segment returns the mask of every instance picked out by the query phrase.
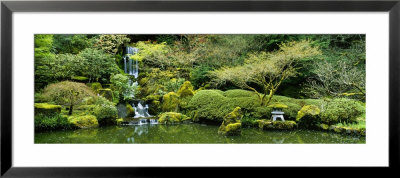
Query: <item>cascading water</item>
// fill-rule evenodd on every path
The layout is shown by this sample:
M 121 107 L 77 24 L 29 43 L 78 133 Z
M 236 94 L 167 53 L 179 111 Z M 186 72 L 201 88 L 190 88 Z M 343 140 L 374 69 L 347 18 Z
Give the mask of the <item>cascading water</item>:
M 124 69 L 125 73 L 130 74 L 128 75 L 133 75 L 135 78 L 136 79 L 138 78 L 139 70 L 138 62 L 139 61 L 130 59 L 130 56 L 137 54 L 139 51 L 139 49 L 137 48 L 130 47 L 126 47 L 126 53 L 124 57 Z M 135 64 L 132 63 L 134 62 Z
M 138 48 L 130 47 L 126 47 L 125 55 L 123 59 L 124 59 L 124 69 L 125 73 L 135 77 L 133 78 L 137 81 L 133 82 L 130 78 L 129 81 L 129 85 L 134 88 L 138 87 L 138 82 L 137 82 L 139 75 L 139 65 L 137 60 L 133 60 L 129 57 L 136 54 L 140 51 L 139 50 Z M 135 116 L 133 117 L 140 120 L 134 121 L 129 123 L 129 125 L 135 125 L 152 124 L 156 124 L 158 123 L 156 119 L 149 118 L 149 117 L 153 117 L 149 114 L 148 110 L 149 106 L 139 101 L 136 107 L 134 103 L 131 103 L 131 104 L 135 111 Z M 133 98 L 134 98 L 134 94 L 129 96 Z

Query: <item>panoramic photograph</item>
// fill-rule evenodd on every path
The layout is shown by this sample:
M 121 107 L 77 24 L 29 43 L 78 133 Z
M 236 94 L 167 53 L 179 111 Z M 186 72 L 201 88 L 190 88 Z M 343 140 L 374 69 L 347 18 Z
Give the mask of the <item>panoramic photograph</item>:
M 365 34 L 34 34 L 34 144 L 289 144 L 366 144 L 366 38 Z

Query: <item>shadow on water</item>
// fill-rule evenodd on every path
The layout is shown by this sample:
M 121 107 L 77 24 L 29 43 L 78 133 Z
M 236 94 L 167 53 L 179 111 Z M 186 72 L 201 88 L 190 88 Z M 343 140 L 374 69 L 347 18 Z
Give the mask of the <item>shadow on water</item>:
M 207 144 L 220 143 L 264 143 L 273 144 L 330 143 L 365 143 L 365 137 L 360 137 L 331 133 L 316 131 L 301 130 L 289 131 L 264 131 L 257 128 L 242 128 L 242 134 L 239 136 L 222 136 L 217 134 L 218 126 L 201 124 L 158 125 L 146 124 L 148 125 L 118 126 L 112 126 L 90 129 L 86 129 L 62 131 L 45 132 L 35 133 L 35 143 L 179 143 L 203 143 Z

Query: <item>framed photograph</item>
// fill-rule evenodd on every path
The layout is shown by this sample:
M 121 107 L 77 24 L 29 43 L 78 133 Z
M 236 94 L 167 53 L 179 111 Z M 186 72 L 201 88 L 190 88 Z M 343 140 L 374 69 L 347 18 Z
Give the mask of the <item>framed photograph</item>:
M 1 1 L 1 176 L 12 177 L 65 177 L 95 177 L 162 176 L 175 175 L 178 167 L 185 167 L 187 171 L 199 172 L 198 168 L 236 168 L 241 167 L 274 168 L 315 167 L 399 168 L 398 102 L 400 98 L 398 85 L 400 12 L 400 1 L 25 1 Z

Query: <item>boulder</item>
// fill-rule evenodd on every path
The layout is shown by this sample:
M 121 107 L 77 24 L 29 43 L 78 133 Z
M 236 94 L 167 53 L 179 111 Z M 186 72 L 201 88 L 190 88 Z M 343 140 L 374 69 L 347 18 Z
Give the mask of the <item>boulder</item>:
M 126 105 L 127 117 L 134 117 L 135 115 L 135 110 L 132 106 L 132 104 L 131 106 L 128 102 Z
M 35 115 L 39 114 L 50 115 L 57 113 L 60 113 L 62 108 L 61 105 L 56 105 L 45 103 L 35 103 L 34 106 L 34 111 Z
M 68 122 L 74 125 L 79 128 L 89 128 L 98 127 L 98 122 L 95 116 L 91 115 L 84 115 L 82 116 L 72 116 L 68 117 Z
M 187 120 L 190 120 L 190 118 L 185 115 L 181 114 L 182 113 L 171 112 L 168 112 L 164 113 L 159 116 L 158 123 L 163 124 L 171 124 L 180 123 Z
M 320 110 L 317 106 L 313 105 L 306 105 L 301 108 L 296 117 L 296 121 L 298 122 L 300 127 L 305 128 L 314 128 L 318 127 L 317 124 L 319 122 L 319 118 Z
M 225 135 L 240 135 L 241 133 L 241 120 L 243 116 L 242 112 L 240 107 L 236 107 L 231 113 L 227 114 L 224 118 L 224 120 L 218 130 L 218 134 Z
M 260 120 L 257 120 L 257 121 L 259 128 L 266 130 L 291 130 L 296 128 L 297 126 L 296 122 L 294 121 L 272 121 L 264 119 Z

